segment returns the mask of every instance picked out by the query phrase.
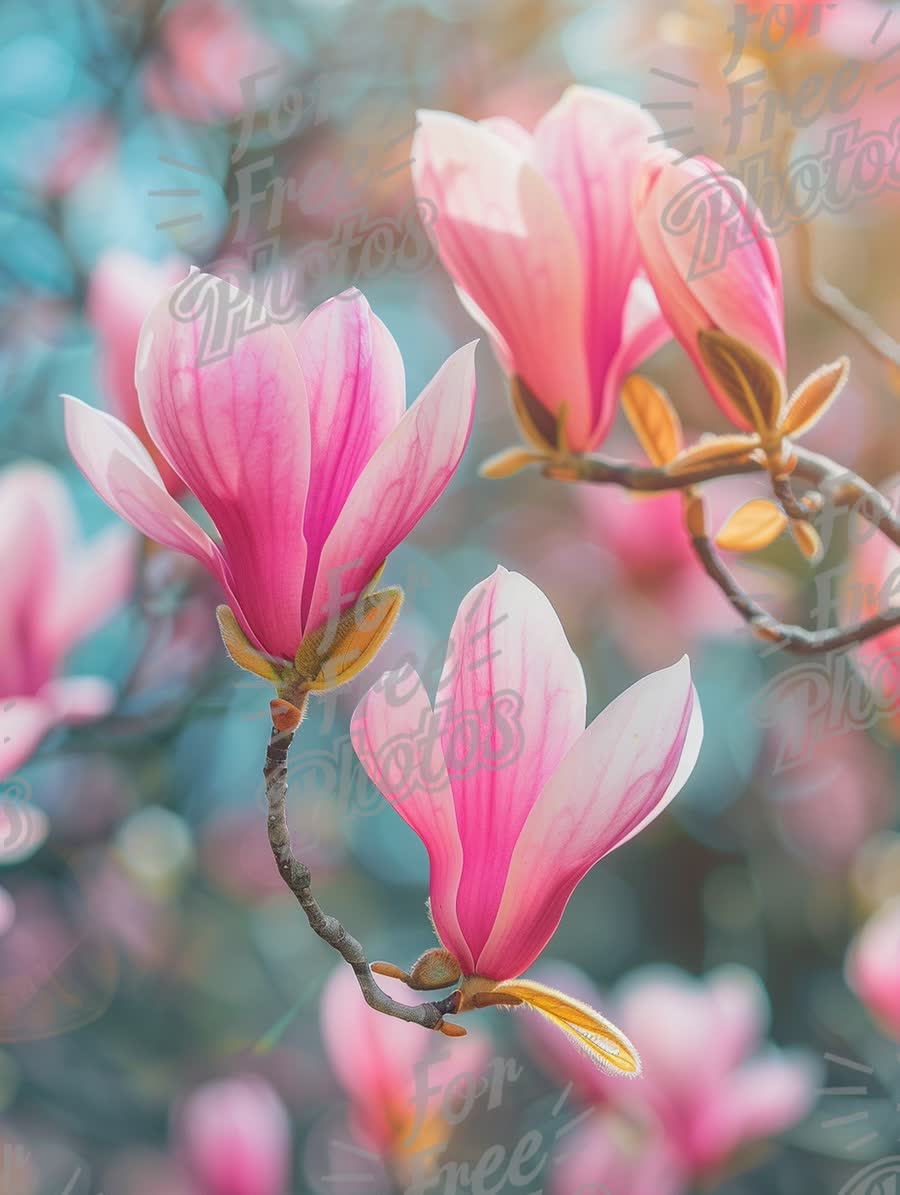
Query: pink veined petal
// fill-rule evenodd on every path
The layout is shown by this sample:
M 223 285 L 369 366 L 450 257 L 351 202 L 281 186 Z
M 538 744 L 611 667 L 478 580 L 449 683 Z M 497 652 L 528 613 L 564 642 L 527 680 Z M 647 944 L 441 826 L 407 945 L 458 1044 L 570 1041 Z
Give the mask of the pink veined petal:
M 356 480 L 375 451 L 397 425 L 406 411 L 404 366 L 395 340 L 358 291 L 349 291 L 322 304 L 306 317 L 292 339 L 303 373 L 309 401 L 311 446 L 311 475 L 316 479 L 307 498 L 304 527 L 308 549 L 307 588 L 315 582 L 316 566 L 323 547 Z M 306 604 L 312 597 L 307 591 Z
M 522 151 L 505 136 L 451 114 L 423 110 L 412 147 L 414 184 L 418 195 L 433 202 L 438 216 L 430 230 L 443 264 L 456 284 L 470 295 L 476 309 L 484 313 L 509 350 L 515 368 L 545 408 L 556 415 L 565 402 L 569 443 L 576 452 L 586 445 L 591 421 L 589 383 L 583 343 L 584 275 L 574 231 L 551 184 L 541 176 Z
M 114 417 L 89 406 L 73 396 L 64 395 L 66 431 L 69 448 L 80 470 L 107 505 L 144 535 L 172 549 L 193 557 L 219 579 L 223 579 L 221 554 L 211 539 L 166 491 L 155 465 L 135 433 Z
M 336 617 L 340 609 L 353 604 L 385 560 L 444 492 L 463 454 L 471 428 L 475 397 L 474 353 L 476 341 L 456 351 L 438 371 L 387 438 L 377 448 L 355 482 L 322 551 L 305 625 L 313 629 Z
M 90 543 L 79 547 L 71 553 L 58 587 L 49 595 L 40 630 L 43 649 L 50 658 L 59 660 L 78 642 L 92 633 L 126 602 L 134 584 L 138 542 L 132 532 L 117 524 L 106 529 Z
M 473 958 L 459 926 L 456 907 L 463 856 L 453 799 L 439 736 L 439 728 L 421 680 L 412 668 L 385 674 L 358 704 L 351 721 L 351 737 L 355 751 L 372 782 L 421 839 L 429 855 L 431 914 L 440 942 L 454 955 L 465 973 L 471 973 Z
M 543 785 L 585 728 L 586 702 L 584 675 L 552 606 L 541 590 L 521 575 L 499 566 L 492 576 L 472 589 L 461 604 L 453 626 L 435 704 L 440 720 L 443 753 L 451 783 L 463 853 L 463 868 L 457 901 L 458 921 L 476 961 L 493 928 L 516 843 Z
M 54 711 L 49 703 L 39 698 L 29 696 L 25 697 L 10 697 L 0 700 L 0 780 L 5 780 L 17 771 L 32 755 L 45 735 L 55 723 Z
M 673 337 L 667 320 L 661 311 L 653 288 L 645 275 L 639 274 L 634 278 L 626 301 L 621 342 L 608 368 L 606 379 L 607 392 L 604 399 L 604 407 L 611 412 L 610 419 L 615 415 L 624 379 Z M 601 423 L 595 428 L 590 447 L 596 448 L 607 433 L 609 425 Z
M 306 390 L 300 366 L 285 330 L 273 325 L 255 301 L 221 279 L 203 276 L 193 292 L 200 301 L 189 319 L 172 315 L 170 294 L 158 303 L 142 327 L 136 374 L 141 410 L 150 435 L 208 513 L 219 532 L 241 610 L 256 640 L 273 656 L 292 659 L 303 636 L 301 608 L 306 559 L 303 524 L 310 473 L 310 428 Z M 229 329 L 239 333 L 226 356 L 204 359 L 210 315 L 222 320 L 230 313 Z
M 590 440 L 595 445 L 603 439 L 615 415 L 617 395 L 610 394 L 606 379 L 622 340 L 625 305 L 631 285 L 641 263 L 640 248 L 631 210 L 633 188 L 641 161 L 647 154 L 651 138 L 660 132 L 657 122 L 634 102 L 614 94 L 580 86 L 571 86 L 541 120 L 535 132 L 538 166 L 557 188 L 576 234 L 584 264 L 585 282 L 583 333 L 592 400 Z
M 576 884 L 605 854 L 626 842 L 653 820 L 677 794 L 692 772 L 702 740 L 702 718 L 686 655 L 678 663 L 637 681 L 600 714 L 572 746 L 538 796 L 516 844 L 496 922 L 484 949 L 476 960 L 477 974 L 503 980 L 521 974 L 538 956 L 554 932 Z

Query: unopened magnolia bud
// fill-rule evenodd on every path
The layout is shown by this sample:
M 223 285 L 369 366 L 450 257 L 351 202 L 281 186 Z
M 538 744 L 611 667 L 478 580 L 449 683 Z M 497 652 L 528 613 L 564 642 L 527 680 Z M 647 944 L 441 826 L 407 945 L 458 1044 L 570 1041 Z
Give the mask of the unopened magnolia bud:
M 459 980 L 461 973 L 459 965 L 450 952 L 442 948 L 434 948 L 422 954 L 411 969 L 410 986 L 417 990 L 431 990 L 450 986 Z

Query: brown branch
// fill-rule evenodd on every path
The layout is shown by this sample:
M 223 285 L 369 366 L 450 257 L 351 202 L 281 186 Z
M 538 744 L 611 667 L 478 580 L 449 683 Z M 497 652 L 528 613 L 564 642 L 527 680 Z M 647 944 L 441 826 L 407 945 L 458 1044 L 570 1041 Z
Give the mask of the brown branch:
M 695 504 L 690 530 L 692 545 L 702 566 L 740 616 L 751 626 L 758 636 L 800 654 L 819 654 L 858 644 L 900 625 L 900 607 L 848 626 L 813 631 L 797 625 L 782 623 L 753 600 L 744 590 L 717 553 L 706 528 L 702 506 Z M 827 501 L 839 508 L 856 508 L 856 513 L 900 546 L 900 522 L 887 499 L 871 483 L 823 456 L 792 445 L 791 454 L 795 459 L 793 474 L 773 477 L 773 490 L 790 518 L 809 519 Z M 687 492 L 701 483 L 726 477 L 765 472 L 768 466 L 758 461 L 712 465 L 673 477 L 666 469 L 602 457 L 581 457 L 565 463 L 544 465 L 544 475 L 555 479 L 614 485 L 636 492 Z M 790 476 L 796 476 L 810 484 L 814 492 L 797 499 Z
M 292 850 L 286 812 L 288 781 L 287 758 L 297 729 L 280 730 L 273 726 L 266 754 L 264 774 L 268 813 L 267 821 L 269 842 L 282 879 L 295 897 L 306 915 L 311 928 L 321 939 L 338 952 L 354 971 L 364 998 L 373 1009 L 384 1014 L 431 1029 L 440 1029 L 445 1015 L 457 1011 L 458 993 L 454 992 L 443 1000 L 408 1006 L 391 999 L 376 983 L 361 945 L 336 918 L 325 913 L 312 894 L 310 869 L 294 857 Z

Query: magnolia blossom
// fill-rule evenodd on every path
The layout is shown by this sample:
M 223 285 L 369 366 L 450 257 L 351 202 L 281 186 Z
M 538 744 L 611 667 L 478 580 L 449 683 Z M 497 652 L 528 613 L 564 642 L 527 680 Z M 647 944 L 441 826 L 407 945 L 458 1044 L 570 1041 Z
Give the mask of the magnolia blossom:
M 900 898 L 889 902 L 876 912 L 857 934 L 848 952 L 845 967 L 846 978 L 849 985 L 881 1028 L 889 1035 L 900 1041 Z
M 491 1049 L 486 1038 L 471 1035 L 455 1049 L 447 1049 L 439 1036 L 422 1033 L 420 1027 L 376 1012 L 367 1005 L 352 970 L 342 963 L 332 974 L 322 993 L 320 1008 L 322 1036 L 330 1064 L 349 1101 L 349 1130 L 357 1146 L 366 1151 L 373 1151 L 386 1170 L 406 1183 L 422 1166 L 428 1173 L 438 1160 L 440 1148 L 446 1143 L 458 1118 L 453 1094 L 468 1100 L 479 1090 Z M 387 993 L 402 1004 L 414 1003 L 408 988 L 394 979 L 381 981 Z
M 175 257 L 157 265 L 125 250 L 108 250 L 100 259 L 92 272 L 87 299 L 88 316 L 98 336 L 101 380 L 106 397 L 114 414 L 136 434 L 150 454 L 169 493 L 179 499 L 186 491 L 185 484 L 158 449 L 147 431 L 141 414 L 135 382 L 135 362 L 142 323 L 157 303 L 186 273 L 186 263 Z
M 282 1101 L 269 1083 L 257 1075 L 245 1075 L 208 1083 L 194 1091 L 179 1109 L 177 1131 L 187 1167 L 202 1195 L 288 1195 L 291 1142 L 290 1122 Z
M 54 726 L 97 718 L 113 706 L 114 690 L 107 680 L 94 676 L 64 677 L 62 664 L 69 651 L 106 621 L 126 600 L 134 579 L 135 542 L 120 526 L 110 528 L 85 544 L 79 543 L 73 506 L 62 479 L 51 468 L 35 462 L 10 466 L 0 474 L 0 555 L 7 563 L 0 584 L 0 621 L 4 643 L 0 670 L 0 776 L 9 776 L 28 759 L 46 733 Z
M 713 376 L 703 358 L 698 341 L 699 332 L 715 329 L 750 345 L 783 376 L 786 369 L 781 263 L 771 233 L 744 185 L 711 160 L 701 156 L 683 160 L 672 150 L 651 155 L 644 163 L 635 188 L 635 222 L 645 267 L 672 331 L 694 363 L 709 390 L 727 417 L 742 429 L 751 426 Z
M 431 865 L 431 916 L 445 955 L 416 964 L 424 986 L 445 986 L 463 977 L 459 1010 L 490 1003 L 529 1003 L 565 1029 L 602 1064 L 629 1075 L 640 1069 L 635 1049 L 591 1009 L 519 977 L 534 962 L 553 934 L 576 884 L 602 857 L 637 834 L 665 808 L 689 777 L 700 749 L 702 720 L 687 658 L 634 684 L 585 728 L 586 698 L 583 672 L 546 597 L 526 578 L 501 568 L 467 595 L 457 614 L 434 710 L 416 673 L 389 674 L 364 699 L 354 714 L 351 730 L 354 746 L 372 781 L 425 843 Z M 402 679 L 403 700 L 396 697 Z
M 446 112 L 422 111 L 413 145 L 413 179 L 418 196 L 433 203 L 437 214 L 432 231 L 438 253 L 456 285 L 464 306 L 489 334 L 503 368 L 530 392 L 529 414 L 543 437 L 555 446 L 559 419 L 569 451 L 584 452 L 599 445 L 612 425 L 622 379 L 670 337 L 641 269 L 639 247 L 631 213 L 631 194 L 642 156 L 659 127 L 647 113 L 623 97 L 583 87 L 571 87 L 540 121 L 532 136 L 510 119 L 500 118 L 474 123 Z
M 150 538 L 195 558 L 220 582 L 236 621 L 254 648 L 274 659 L 292 660 L 305 636 L 360 600 L 388 556 L 444 491 L 461 457 L 470 431 L 475 394 L 474 343 L 460 349 L 446 362 L 407 411 L 403 368 L 397 344 L 360 294 L 351 291 L 316 308 L 292 334 L 271 322 L 256 302 L 219 279 L 204 278 L 199 292 L 201 310 L 173 315 L 168 294 L 157 303 L 144 324 L 138 349 L 137 384 L 141 415 L 158 450 L 203 507 L 221 537 L 216 541 L 171 498 L 151 457 L 137 435 L 117 419 L 67 397 L 66 426 L 70 449 L 85 475 L 109 506 Z M 228 355 L 199 356 L 210 310 L 245 319 Z
M 548 1188 L 551 1195 L 686 1195 L 689 1189 L 682 1172 L 662 1133 L 640 1131 L 617 1115 L 598 1113 L 581 1122 L 562 1138 L 558 1150 L 551 1161 Z
M 582 1101 L 602 1107 L 613 1105 L 632 1122 L 632 1134 L 646 1139 L 648 1156 L 667 1157 L 670 1176 L 680 1179 L 671 1190 L 684 1191 L 733 1163 L 742 1147 L 778 1134 L 802 1119 L 814 1104 L 818 1075 L 813 1059 L 801 1053 L 783 1053 L 771 1046 L 760 1052 L 768 1023 L 769 1007 L 765 991 L 755 974 L 739 966 L 722 966 L 699 980 L 674 967 L 648 966 L 631 973 L 610 995 L 608 1001 L 626 1032 L 640 1035 L 645 1072 L 635 1083 L 620 1085 L 560 1047 L 558 1036 L 539 1025 L 531 1036 L 540 1060 L 561 1084 L 573 1080 Z M 575 991 L 586 1002 L 600 998 L 591 981 L 572 967 L 546 967 L 544 976 Z

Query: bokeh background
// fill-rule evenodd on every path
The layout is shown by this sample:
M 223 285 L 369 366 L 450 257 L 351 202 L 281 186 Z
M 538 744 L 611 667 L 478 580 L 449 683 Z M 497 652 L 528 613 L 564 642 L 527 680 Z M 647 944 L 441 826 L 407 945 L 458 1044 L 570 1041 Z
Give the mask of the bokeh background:
M 452 350 L 477 334 L 418 226 L 407 163 L 417 107 L 449 109 L 473 119 L 507 114 L 529 128 L 573 81 L 655 103 L 685 98 L 673 75 L 691 79 L 693 144 L 735 168 L 766 136 L 749 123 L 736 150 L 727 149 L 729 6 L 532 0 L 180 0 L 6 0 L 0 8 L 0 451 L 4 468 L 31 459 L 58 471 L 89 537 L 115 522 L 72 465 L 64 443 L 61 391 L 109 408 L 130 313 L 148 291 L 192 264 L 259 277 L 319 243 L 353 244 L 301 278 L 302 305 L 358 284 L 400 344 L 413 397 Z M 640 966 L 665 964 L 697 978 L 724 964 L 748 967 L 765 987 L 772 1020 L 755 1037 L 807 1051 L 810 1108 L 765 1145 L 735 1151 L 701 1183 L 724 1194 L 835 1192 L 898 1151 L 900 1078 L 897 1046 L 845 983 L 844 954 L 862 922 L 900 893 L 895 719 L 876 716 L 840 662 L 804 663 L 754 641 L 690 558 L 676 503 L 581 490 L 525 473 L 501 483 L 478 477 L 479 462 L 517 440 L 501 371 L 481 339 L 476 430 L 451 488 L 387 565 L 386 580 L 407 590 L 400 623 L 379 661 L 359 682 L 312 707 L 290 762 L 289 820 L 320 899 L 378 957 L 406 965 L 430 945 L 425 849 L 368 784 L 349 745 L 348 715 L 379 671 L 410 659 L 434 686 L 458 601 L 499 562 L 524 573 L 549 595 L 587 672 L 590 717 L 641 674 L 690 652 L 708 729 L 698 769 L 666 818 L 591 873 L 577 890 L 547 956 L 579 967 L 606 994 Z M 112 712 L 84 726 L 55 728 L 3 787 L 0 835 L 0 1194 L 11 1195 L 240 1195 L 401 1190 L 409 1186 L 399 1128 L 365 1129 L 366 1099 L 386 1108 L 397 1092 L 355 1092 L 322 1029 L 323 992 L 337 963 L 280 885 L 266 845 L 261 774 L 269 691 L 226 661 L 214 624 L 215 590 L 187 563 L 137 544 L 134 582 L 116 614 L 68 655 L 67 672 L 105 676 L 117 689 Z M 694 1189 L 695 1177 L 637 1173 L 657 1132 L 543 1057 L 527 1016 L 490 1011 L 478 1020 L 484 1056 L 471 1055 L 470 1076 L 501 1059 L 513 1064 L 499 1098 L 453 1114 L 432 1190 L 612 1195 Z M 808 441 L 878 483 L 900 468 L 897 395 L 884 362 L 807 300 L 798 284 L 793 232 L 777 238 L 784 265 L 791 382 L 843 351 L 854 361 L 849 390 Z M 842 213 L 817 216 L 814 236 L 825 272 L 886 329 L 900 334 L 895 262 L 900 246 L 900 196 L 888 187 Z M 816 570 L 786 541 L 734 564 L 749 589 L 785 617 L 815 621 L 844 566 L 848 521 L 839 518 Z M 692 434 L 725 427 L 682 352 L 670 345 L 645 369 L 670 392 Z M 659 1000 L 652 1018 L 693 1041 L 672 1081 L 687 1115 L 719 1039 L 713 1020 L 681 1024 L 678 1000 Z M 556 1131 L 569 1078 L 565 1117 L 586 1109 L 596 1151 L 577 1183 L 559 1163 Z M 347 1039 L 397 1060 L 351 998 L 346 1010 Z M 710 486 L 717 519 L 758 488 L 753 481 Z M 887 131 L 897 112 L 896 90 L 859 117 Z M 529 1167 L 506 1169 L 513 1147 L 530 1131 L 541 1139 Z M 609 450 L 641 460 L 627 427 L 617 425 Z M 506 1149 L 505 1163 L 472 1173 L 493 1146 Z M 821 122 L 799 134 L 798 153 L 824 135 Z M 677 131 L 686 116 L 660 111 L 662 125 Z M 834 70 L 838 49 L 808 68 Z M 1 572 L 14 578 L 18 559 L 8 551 Z M 900 954 L 900 934 L 880 948 Z

